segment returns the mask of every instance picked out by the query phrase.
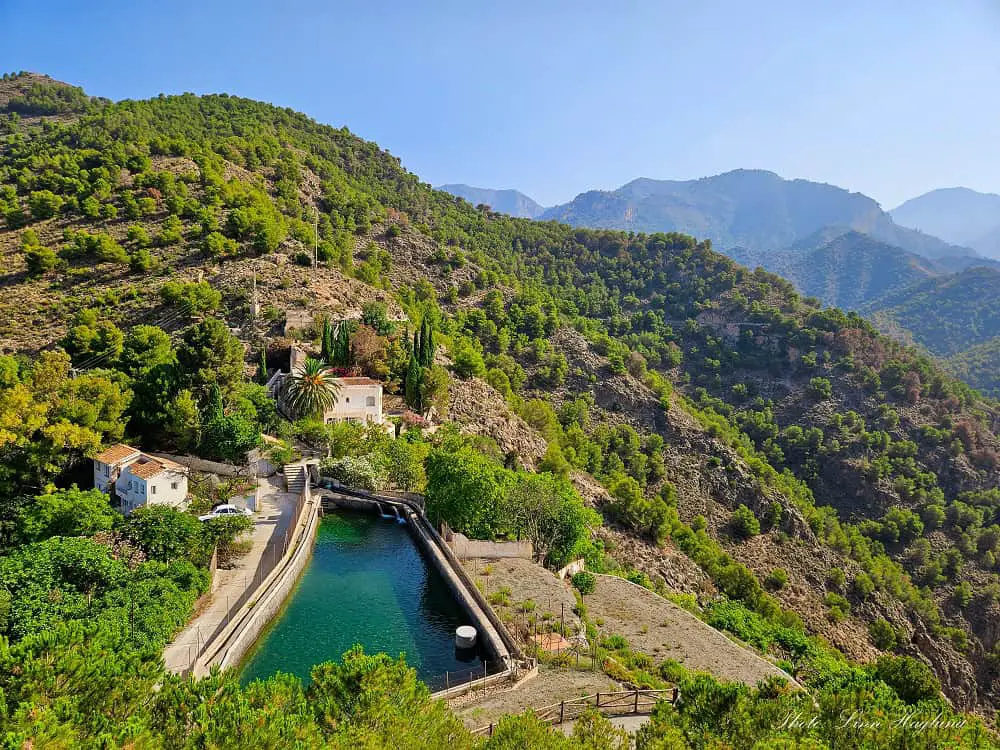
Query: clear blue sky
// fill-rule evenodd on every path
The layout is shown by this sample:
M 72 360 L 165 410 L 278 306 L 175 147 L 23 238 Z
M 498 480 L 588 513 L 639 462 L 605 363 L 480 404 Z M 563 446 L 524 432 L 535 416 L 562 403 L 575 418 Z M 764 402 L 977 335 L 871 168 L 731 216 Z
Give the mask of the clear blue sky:
M 387 2 L 299 0 L 230 2 L 175 0 L 152 2 L 0 0 L 0 70 L 35 69 L 112 99 L 152 97 L 161 92 L 228 92 L 288 106 L 376 141 L 427 182 L 518 188 L 545 204 L 566 201 L 587 188 L 614 188 L 637 176 L 689 179 L 740 167 L 770 169 L 784 176 L 822 180 L 871 195 L 887 208 L 929 189 L 959 185 L 1000 193 L 1000 2 L 996 0 L 872 0 L 720 1 L 544 0 Z

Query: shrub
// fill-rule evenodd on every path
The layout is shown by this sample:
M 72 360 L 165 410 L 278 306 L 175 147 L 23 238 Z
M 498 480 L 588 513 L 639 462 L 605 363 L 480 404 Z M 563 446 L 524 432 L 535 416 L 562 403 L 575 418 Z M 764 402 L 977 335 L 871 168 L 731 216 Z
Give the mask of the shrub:
M 910 657 L 881 656 L 877 661 L 873 670 L 874 676 L 889 685 L 903 701 L 914 704 L 923 700 L 936 698 L 940 692 L 940 684 L 929 667 L 922 662 Z
M 572 585 L 583 595 L 592 594 L 596 587 L 596 576 L 592 573 L 585 571 L 580 571 L 572 576 Z
M 375 465 L 370 456 L 365 455 L 360 457 L 350 456 L 324 461 L 322 465 L 323 473 L 350 487 L 372 491 L 380 489 L 384 486 L 385 480 L 382 472 Z
M 824 597 L 824 602 L 829 608 L 829 616 L 832 621 L 837 622 L 847 617 L 850 613 L 850 604 L 842 595 L 832 592 L 828 592 Z
M 897 644 L 897 635 L 895 630 L 889 622 L 884 619 L 879 619 L 869 624 L 868 630 L 873 643 L 876 647 L 882 650 L 887 651 L 894 649 Z
M 831 398 L 832 394 L 832 387 L 831 383 L 827 378 L 819 377 L 814 377 L 809 380 L 808 392 L 810 396 L 817 401 Z
M 730 526 L 734 535 L 741 539 L 747 539 L 760 533 L 760 523 L 752 511 L 745 505 L 741 504 L 733 514 L 730 522 Z
M 875 590 L 876 586 L 871 577 L 863 571 L 858 573 L 853 582 L 852 587 L 855 593 L 859 598 L 864 599 L 868 598 Z
M 782 589 L 787 585 L 788 579 L 787 572 L 781 568 L 776 568 L 767 575 L 764 582 L 766 587 L 772 590 L 778 590 Z

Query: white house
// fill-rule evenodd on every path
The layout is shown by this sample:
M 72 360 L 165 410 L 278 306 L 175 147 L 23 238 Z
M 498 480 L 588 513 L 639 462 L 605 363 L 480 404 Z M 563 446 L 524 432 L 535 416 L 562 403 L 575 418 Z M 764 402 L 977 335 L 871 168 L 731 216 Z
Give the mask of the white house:
M 113 486 L 114 493 L 120 500 L 123 513 L 128 514 L 134 510 L 147 504 L 159 504 L 180 507 L 185 503 L 188 487 L 188 468 L 168 459 L 151 456 L 124 444 L 115 444 L 94 458 L 94 484 L 97 489 L 111 494 Z
M 331 409 L 326 410 L 324 414 L 324 423 L 345 422 L 384 424 L 384 415 L 382 409 L 382 385 L 379 381 L 365 377 L 346 377 L 336 379 L 339 389 L 337 400 Z
M 352 377 L 348 376 L 334 379 L 339 387 L 335 404 L 324 412 L 323 419 L 325 423 L 342 422 L 363 423 L 383 425 L 388 432 L 394 432 L 394 425 L 386 420 L 383 411 L 383 387 L 381 382 L 367 377 Z M 278 371 L 270 378 L 267 384 L 268 393 L 281 404 L 283 384 L 288 374 Z M 290 355 L 290 370 L 294 372 L 302 368 L 307 357 L 306 352 L 292 345 Z

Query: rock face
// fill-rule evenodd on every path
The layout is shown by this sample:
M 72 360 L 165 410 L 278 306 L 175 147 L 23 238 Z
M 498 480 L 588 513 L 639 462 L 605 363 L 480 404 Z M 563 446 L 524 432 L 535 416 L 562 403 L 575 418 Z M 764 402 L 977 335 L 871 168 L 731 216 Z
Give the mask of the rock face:
M 503 453 L 516 455 L 527 468 L 534 468 L 544 455 L 547 448 L 546 441 L 520 417 L 512 412 L 501 394 L 488 384 L 478 379 L 461 380 L 457 378 L 451 381 L 450 391 L 449 418 L 460 423 L 464 432 L 494 439 Z

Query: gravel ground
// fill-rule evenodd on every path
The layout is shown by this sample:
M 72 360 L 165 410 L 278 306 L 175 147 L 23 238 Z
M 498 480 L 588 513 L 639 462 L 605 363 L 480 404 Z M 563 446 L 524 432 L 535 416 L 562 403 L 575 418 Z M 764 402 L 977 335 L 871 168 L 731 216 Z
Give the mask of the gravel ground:
M 538 708 L 600 692 L 611 692 L 623 689 L 619 684 L 602 673 L 550 668 L 542 665 L 537 676 L 526 681 L 514 688 L 501 691 L 491 692 L 469 700 L 465 695 L 450 703 L 453 710 L 469 728 L 475 729 L 497 721 L 502 715 L 519 713 L 528 708 Z
M 604 622 L 598 627 L 602 635 L 616 634 L 625 637 L 632 648 L 652 656 L 657 662 L 673 658 L 689 669 L 708 672 L 719 678 L 753 685 L 772 674 L 791 680 L 789 676 L 748 648 L 737 643 L 685 610 L 653 592 L 617 577 L 598 575 L 596 590 L 585 598 L 589 618 L 593 623 Z
M 533 613 L 539 616 L 548 613 L 558 623 L 560 616 L 565 618 L 565 624 L 575 632 L 580 631 L 580 621 L 572 611 L 576 601 L 572 588 L 569 583 L 561 580 L 542 566 L 528 560 L 513 558 L 498 559 L 474 559 L 462 561 L 467 571 L 487 597 L 502 587 L 510 588 L 509 607 L 494 605 L 494 609 L 502 616 L 505 610 L 517 620 L 523 620 L 523 615 L 516 606 L 530 599 L 536 603 Z M 487 566 L 491 568 L 491 574 L 483 575 Z

